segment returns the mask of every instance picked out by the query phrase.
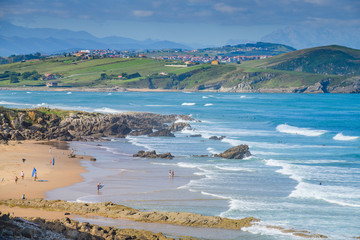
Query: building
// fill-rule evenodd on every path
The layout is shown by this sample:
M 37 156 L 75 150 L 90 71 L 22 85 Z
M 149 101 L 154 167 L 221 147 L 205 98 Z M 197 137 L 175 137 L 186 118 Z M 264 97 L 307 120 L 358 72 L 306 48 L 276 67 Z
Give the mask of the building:
M 212 60 L 211 63 L 211 65 L 219 65 L 219 61 L 217 60 Z
M 58 86 L 58 82 L 50 81 L 52 82 L 47 82 L 46 85 L 48 87 L 57 87 Z

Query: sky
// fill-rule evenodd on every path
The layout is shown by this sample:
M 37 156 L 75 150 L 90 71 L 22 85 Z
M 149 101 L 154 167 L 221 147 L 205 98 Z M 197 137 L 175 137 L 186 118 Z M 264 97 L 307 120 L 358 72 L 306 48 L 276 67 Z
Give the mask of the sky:
M 321 31 L 318 29 L 336 29 L 332 32 L 340 32 L 340 35 L 360 29 L 360 0 L 223 0 L 116 0 L 0 0 L 0 20 L 4 20 L 20 26 L 36 28 L 53 28 L 74 30 L 78 31 L 84 30 L 98 37 L 115 36 L 127 37 L 139 40 L 144 40 L 148 38 L 159 40 L 168 40 L 183 43 L 193 43 L 216 46 L 230 44 L 259 41 L 266 35 L 286 29 L 295 29 L 300 28 L 308 30 Z

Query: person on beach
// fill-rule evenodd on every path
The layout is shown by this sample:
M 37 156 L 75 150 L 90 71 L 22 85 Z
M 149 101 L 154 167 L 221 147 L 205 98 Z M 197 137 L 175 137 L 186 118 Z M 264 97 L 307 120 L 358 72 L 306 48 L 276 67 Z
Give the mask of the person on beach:
M 172 173 L 170 169 L 169 171 L 169 177 L 173 176 L 172 175 Z
M 22 195 L 21 199 L 25 199 L 25 194 L 22 194 Z
M 174 170 L 172 170 L 172 177 L 174 177 Z
M 35 172 L 34 177 L 34 181 L 37 181 L 37 172 Z
M 22 162 L 25 163 L 26 159 L 24 158 L 22 158 Z
M 17 185 L 18 178 L 19 177 L 15 176 L 15 182 Z
M 49 153 L 53 152 L 52 151 L 51 146 L 49 149 Z
M 23 181 L 24 179 L 24 173 L 25 172 L 21 171 L 21 177 Z
M 98 183 L 97 188 L 97 189 L 99 193 L 101 183 Z

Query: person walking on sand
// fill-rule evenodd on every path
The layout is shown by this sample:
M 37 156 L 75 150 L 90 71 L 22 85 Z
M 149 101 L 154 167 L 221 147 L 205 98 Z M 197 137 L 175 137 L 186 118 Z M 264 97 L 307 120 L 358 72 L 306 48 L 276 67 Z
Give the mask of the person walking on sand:
M 21 199 L 25 199 L 25 194 L 22 194 L 22 195 Z
M 18 178 L 19 177 L 15 176 L 15 182 L 17 185 Z
M 172 177 L 174 177 L 174 170 L 172 170 Z
M 25 172 L 21 171 L 21 177 L 23 181 L 24 179 L 24 173 Z
M 37 181 L 37 172 L 35 172 L 34 177 L 34 181 Z

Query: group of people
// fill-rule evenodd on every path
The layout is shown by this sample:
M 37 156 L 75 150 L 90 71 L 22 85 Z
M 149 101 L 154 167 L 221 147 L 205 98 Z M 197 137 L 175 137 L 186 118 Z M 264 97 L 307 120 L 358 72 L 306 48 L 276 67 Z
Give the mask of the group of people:
M 174 170 L 169 170 L 169 177 L 174 177 Z
M 34 174 L 34 181 L 37 181 L 38 178 L 37 173 L 36 171 Z M 22 170 L 20 174 L 22 180 L 24 180 L 24 173 Z M 17 184 L 19 178 L 17 177 L 19 176 L 15 176 L 15 183 Z

